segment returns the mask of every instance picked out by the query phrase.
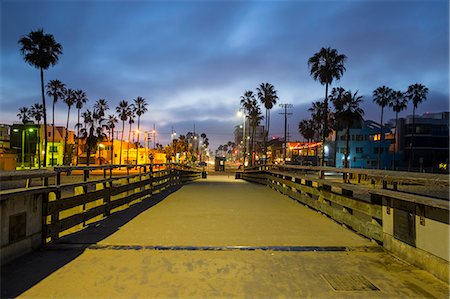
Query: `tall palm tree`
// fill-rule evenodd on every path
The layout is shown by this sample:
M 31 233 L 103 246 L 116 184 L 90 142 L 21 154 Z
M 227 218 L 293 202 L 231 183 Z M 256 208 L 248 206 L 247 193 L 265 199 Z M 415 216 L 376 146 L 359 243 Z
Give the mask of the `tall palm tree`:
M 251 137 L 251 142 L 250 151 L 252 159 L 251 160 L 251 165 L 253 165 L 254 161 L 255 152 L 254 147 L 254 140 L 256 129 L 260 124 L 264 117 L 263 116 L 260 107 L 257 105 L 252 108 L 249 114 L 249 124 L 252 130 Z
M 257 94 L 258 98 L 265 108 L 266 109 L 265 124 L 267 135 L 267 137 L 265 133 L 264 136 L 264 152 L 267 157 L 267 138 L 269 134 L 270 124 L 270 111 L 276 103 L 278 99 L 277 92 L 272 84 L 266 83 L 261 83 L 259 87 L 257 89 Z
M 249 115 L 253 108 L 257 106 L 257 102 L 254 94 L 253 91 L 247 91 L 249 90 L 245 91 L 243 96 L 240 97 L 240 103 L 242 107 L 244 110 L 244 126 L 243 131 L 244 145 L 243 143 L 244 149 L 244 154 L 243 163 L 245 166 L 245 162 L 247 147 L 247 139 L 245 135 L 245 122 L 246 122 Z
M 143 114 L 148 111 L 148 107 L 147 109 L 148 104 L 145 98 L 139 96 L 134 100 L 135 110 L 136 108 L 135 112 L 138 118 L 137 138 L 137 149 L 139 148 L 140 136 L 140 119 Z M 136 166 L 138 163 L 138 159 L 139 155 L 137 155 L 136 162 Z
M 84 105 L 88 100 L 88 99 L 84 91 L 80 89 L 79 89 L 74 92 L 75 100 L 75 106 L 77 109 L 77 123 L 76 128 L 77 126 L 77 139 L 76 160 L 76 165 L 78 165 L 79 161 L 79 149 L 80 129 L 81 125 L 80 120 L 80 112 Z
M 358 120 L 362 120 L 362 116 L 364 115 L 364 110 L 360 107 L 363 97 L 357 95 L 358 91 L 352 94 L 350 90 L 344 93 L 341 97 L 333 98 L 333 104 L 335 108 L 337 121 L 341 123 L 346 129 L 346 147 L 344 153 L 344 169 L 349 167 L 348 159 L 350 152 L 349 148 L 350 134 L 350 127 Z
M 419 104 L 427 99 L 428 89 L 427 87 L 421 84 L 416 83 L 409 86 L 406 92 L 405 97 L 410 100 L 413 104 L 413 126 L 411 140 L 410 144 L 411 152 L 409 159 L 409 169 L 414 160 L 414 149 L 413 147 L 415 131 L 416 131 L 415 122 L 415 111 L 417 107 Z
M 67 156 L 67 147 L 69 131 L 69 126 L 70 112 L 71 108 L 75 103 L 76 95 L 75 91 L 71 89 L 67 89 L 65 93 L 65 96 L 63 100 L 64 102 L 68 107 L 67 119 L 65 136 L 64 141 L 64 148 L 63 161 L 64 165 L 70 164 L 70 162 Z
M 52 108 L 52 161 L 51 159 L 53 167 L 54 155 L 54 146 L 55 126 L 54 115 L 55 115 L 54 111 L 55 105 L 58 100 L 59 99 L 63 99 L 66 92 L 65 84 L 58 80 L 50 80 L 47 84 L 46 89 L 47 87 L 47 95 L 51 97 L 53 97 Z M 46 157 L 45 150 L 44 155 L 44 160 L 45 162 Z M 44 129 L 44 134 L 46 134 L 46 132 Z
M 383 119 L 384 107 L 389 106 L 391 99 L 392 101 L 392 96 L 393 90 L 390 88 L 383 85 L 383 86 L 379 87 L 373 91 L 373 102 L 380 106 L 381 108 L 380 130 L 380 137 L 378 150 L 377 163 L 378 169 L 382 168 L 381 167 L 381 150 L 382 142 L 384 138 L 383 127 Z
M 135 113 L 135 106 L 132 104 L 130 104 L 130 109 L 128 113 L 129 132 L 128 136 L 127 151 L 127 164 L 129 164 L 129 152 L 131 140 L 132 124 L 134 123 Z
M 17 115 L 24 125 L 25 124 L 29 121 L 30 121 L 30 111 L 28 107 L 20 107 L 19 109 L 19 113 Z
M 400 91 L 393 91 L 391 95 L 392 99 L 389 103 L 389 107 L 391 107 L 396 114 L 396 121 L 395 136 L 394 149 L 394 153 L 393 170 L 397 169 L 396 168 L 396 153 L 397 149 L 396 145 L 398 140 L 398 113 L 406 109 L 407 107 L 407 100 L 405 97 L 404 93 Z
M 29 115 L 35 119 L 38 125 L 37 135 L 38 145 L 38 166 L 40 169 L 41 165 L 40 156 L 41 156 L 40 141 L 40 121 L 42 120 L 43 116 L 43 108 L 42 104 L 35 103 L 30 109 L 30 111 Z
M 323 85 L 325 85 L 324 114 L 324 127 L 322 139 L 323 145 L 327 136 L 326 134 L 328 130 L 328 88 L 332 83 L 334 79 L 339 80 L 342 76 L 345 70 L 346 70 L 344 64 L 347 58 L 344 54 L 339 54 L 336 49 L 332 49 L 328 47 L 329 48 L 321 48 L 321 50 L 313 55 L 308 61 L 308 66 L 310 69 L 310 74 L 314 79 L 319 81 Z M 324 147 L 322 147 L 322 159 L 321 164 L 324 165 Z
M 109 164 L 115 164 L 113 163 L 114 159 L 114 131 L 115 127 L 118 122 L 118 120 L 116 116 L 114 115 L 109 115 L 107 121 L 106 125 L 110 132 L 111 148 L 111 163 Z
M 122 122 L 121 142 L 120 144 L 119 163 L 121 166 L 122 162 L 122 146 L 124 134 L 124 128 L 125 122 L 126 120 L 127 122 L 130 111 L 131 110 L 128 101 L 124 100 L 122 100 L 116 108 L 116 112 L 117 112 L 119 117 Z
M 20 51 L 24 58 L 24 61 L 40 70 L 42 103 L 44 114 L 43 113 L 44 129 L 44 145 L 45 149 L 44 154 L 44 162 L 43 166 L 46 167 L 46 160 L 48 135 L 47 134 L 47 120 L 45 96 L 44 85 L 44 75 L 43 70 L 48 69 L 51 65 L 55 65 L 58 61 L 59 57 L 62 53 L 62 46 L 55 40 L 53 35 L 44 33 L 43 29 L 39 29 L 36 31 L 32 31 L 27 35 L 20 38 L 18 42 L 21 47 Z

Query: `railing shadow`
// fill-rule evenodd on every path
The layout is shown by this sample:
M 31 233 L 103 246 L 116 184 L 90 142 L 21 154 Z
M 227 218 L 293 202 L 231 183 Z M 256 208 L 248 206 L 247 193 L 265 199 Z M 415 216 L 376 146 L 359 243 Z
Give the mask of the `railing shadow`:
M 15 298 L 29 289 L 65 265 L 69 263 L 81 255 L 88 245 L 97 243 L 118 231 L 119 228 L 143 212 L 164 200 L 167 196 L 181 188 L 181 186 L 174 186 L 164 190 L 141 202 L 135 204 L 124 210 L 112 214 L 105 219 L 99 221 L 88 225 L 85 229 L 61 238 L 56 244 L 46 245 L 39 249 L 2 266 L 1 271 L 1 298 Z M 80 246 L 69 246 L 76 244 Z

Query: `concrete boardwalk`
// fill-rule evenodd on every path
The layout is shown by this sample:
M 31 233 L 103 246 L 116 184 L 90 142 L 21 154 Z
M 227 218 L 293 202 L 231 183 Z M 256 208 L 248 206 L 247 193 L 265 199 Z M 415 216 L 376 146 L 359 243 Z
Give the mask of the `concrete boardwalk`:
M 386 253 L 378 246 L 327 218 L 266 187 L 249 183 L 225 176 L 211 176 L 207 179 L 190 184 L 171 194 L 162 194 L 113 215 L 107 219 L 80 232 L 62 239 L 61 243 L 35 252 L 2 268 L 2 297 L 53 298 L 221 298 L 225 297 L 270 298 L 280 297 L 293 298 L 449 298 L 449 286 L 430 275 Z

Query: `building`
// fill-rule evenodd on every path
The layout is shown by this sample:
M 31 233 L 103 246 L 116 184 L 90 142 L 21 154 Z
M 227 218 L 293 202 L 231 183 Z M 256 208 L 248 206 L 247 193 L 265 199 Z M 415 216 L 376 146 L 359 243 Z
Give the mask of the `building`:
M 37 166 L 38 160 L 40 159 L 38 150 L 39 146 L 39 126 L 31 122 L 27 122 L 26 124 L 22 123 L 15 123 L 11 126 L 10 135 L 10 147 L 12 151 L 16 153 L 18 166 L 30 168 Z
M 350 128 L 349 153 L 349 168 L 359 168 L 374 169 L 378 168 L 378 158 L 380 165 L 379 169 L 391 169 L 393 160 L 393 149 L 392 145 L 394 141 L 394 135 L 391 126 L 384 126 L 382 133 L 385 135 L 381 139 L 380 130 L 380 124 L 370 120 L 367 120 L 362 122 L 360 128 Z M 325 147 L 325 160 L 329 161 L 328 165 L 335 165 L 335 167 L 344 167 L 346 143 L 346 129 L 337 132 L 336 138 L 336 142 L 326 142 Z
M 413 125 L 413 119 L 412 115 L 399 119 L 399 128 L 397 146 L 401 154 L 398 160 L 400 168 L 412 170 L 429 171 L 435 171 L 439 169 L 439 165 L 448 165 L 449 159 L 449 112 L 443 112 L 439 113 L 426 113 L 420 116 L 415 116 L 415 125 Z M 395 123 L 395 119 L 391 122 Z
M 5 150 L 9 150 L 10 148 L 10 126 L 6 124 L 0 124 L 0 149 Z

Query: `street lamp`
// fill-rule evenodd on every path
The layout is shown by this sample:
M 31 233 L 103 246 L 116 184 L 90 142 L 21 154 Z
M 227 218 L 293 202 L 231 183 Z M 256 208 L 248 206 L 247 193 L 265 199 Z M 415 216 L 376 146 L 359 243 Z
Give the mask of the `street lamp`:
M 237 113 L 238 116 L 242 116 L 243 120 L 243 126 L 242 124 L 243 132 L 242 142 L 243 144 L 243 166 L 245 169 L 245 165 L 246 149 L 246 144 L 245 131 L 246 117 L 245 113 L 245 109 L 242 108 L 241 107 Z

